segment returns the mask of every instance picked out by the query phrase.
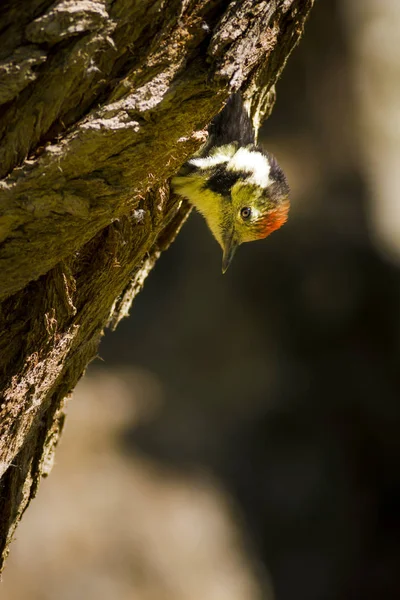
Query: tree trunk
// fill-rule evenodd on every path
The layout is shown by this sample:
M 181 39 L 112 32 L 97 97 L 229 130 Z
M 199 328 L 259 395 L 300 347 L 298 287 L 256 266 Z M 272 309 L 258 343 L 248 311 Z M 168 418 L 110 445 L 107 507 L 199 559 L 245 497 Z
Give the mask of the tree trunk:
M 206 138 L 206 127 L 233 91 L 241 89 L 250 105 L 255 125 L 271 111 L 274 97 L 274 85 L 290 53 L 300 37 L 313 0 L 69 0 L 5 0 L 0 9 L 0 358 L 0 487 L 0 567 L 4 560 L 16 525 L 35 494 L 41 477 L 49 472 L 64 418 L 63 403 L 95 355 L 104 326 L 114 326 L 128 313 L 132 301 L 161 252 L 169 246 L 191 209 L 180 198 L 169 196 L 168 180 Z

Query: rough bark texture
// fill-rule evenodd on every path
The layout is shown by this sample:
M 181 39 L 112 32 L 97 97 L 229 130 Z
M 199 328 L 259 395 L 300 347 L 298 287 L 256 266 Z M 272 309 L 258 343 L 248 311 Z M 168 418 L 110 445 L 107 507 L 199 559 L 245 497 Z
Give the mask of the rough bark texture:
M 0 498 L 0 552 L 2 564 L 17 523 L 36 492 L 41 475 L 48 474 L 63 422 L 63 403 L 95 354 L 105 325 L 115 326 L 128 312 L 131 302 L 160 254 L 171 243 L 191 208 L 178 198 L 169 196 L 168 179 L 205 139 L 205 128 L 232 92 L 241 88 L 250 104 L 255 124 L 272 109 L 275 82 L 301 33 L 313 0 L 63 0 L 8 0 L 0 7 L 0 314 Z

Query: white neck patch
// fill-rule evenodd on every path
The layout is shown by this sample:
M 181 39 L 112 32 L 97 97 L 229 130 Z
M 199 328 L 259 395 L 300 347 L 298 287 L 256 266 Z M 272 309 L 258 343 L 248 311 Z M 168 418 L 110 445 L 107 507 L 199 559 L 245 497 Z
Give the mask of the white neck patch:
M 262 188 L 266 188 L 273 183 L 269 178 L 270 170 L 270 165 L 267 157 L 260 152 L 248 150 L 247 148 L 240 148 L 229 161 L 227 165 L 227 170 L 229 171 L 238 172 L 243 171 L 250 174 L 247 181 L 256 185 Z
M 230 157 L 225 155 L 226 154 L 218 153 L 217 154 L 203 158 L 199 158 L 191 159 L 189 163 L 201 169 L 208 169 L 214 166 L 225 163 L 229 162 Z
M 234 155 L 237 147 L 233 144 L 228 144 L 223 146 L 215 148 L 211 152 L 209 156 L 202 158 L 192 158 L 189 163 L 200 169 L 206 170 L 219 165 L 228 163 Z

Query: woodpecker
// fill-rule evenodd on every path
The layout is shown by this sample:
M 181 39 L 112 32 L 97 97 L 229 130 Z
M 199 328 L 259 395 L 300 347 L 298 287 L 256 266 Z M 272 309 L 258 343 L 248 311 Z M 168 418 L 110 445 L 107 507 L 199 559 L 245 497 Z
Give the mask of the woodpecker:
M 212 121 L 208 130 L 209 135 L 207 141 L 199 153 L 186 162 L 171 182 L 172 188 L 175 193 L 188 199 L 204 217 L 213 235 L 223 250 L 222 273 L 226 272 L 239 245 L 243 243 L 264 238 L 280 227 L 286 222 L 290 205 L 289 198 L 289 188 L 285 175 L 274 157 L 255 144 L 255 132 L 240 93 L 231 96 L 224 108 Z

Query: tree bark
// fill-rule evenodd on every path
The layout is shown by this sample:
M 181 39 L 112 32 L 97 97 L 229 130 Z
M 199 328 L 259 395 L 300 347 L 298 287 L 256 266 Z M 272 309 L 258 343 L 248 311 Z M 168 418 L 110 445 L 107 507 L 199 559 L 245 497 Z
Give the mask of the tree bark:
M 168 180 L 206 138 L 206 127 L 233 91 L 240 89 L 248 100 L 256 126 L 270 112 L 274 98 L 274 85 L 300 35 L 314 0 L 92 0 L 8 0 L 0 7 L 0 397 L 0 568 L 19 520 L 36 492 L 41 476 L 48 474 L 64 420 L 63 403 L 96 353 L 104 327 L 118 325 L 161 252 L 169 246 L 191 209 L 182 199 L 169 195 Z

